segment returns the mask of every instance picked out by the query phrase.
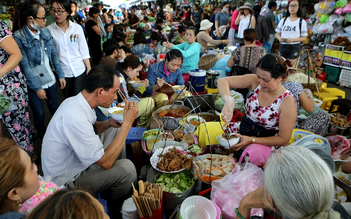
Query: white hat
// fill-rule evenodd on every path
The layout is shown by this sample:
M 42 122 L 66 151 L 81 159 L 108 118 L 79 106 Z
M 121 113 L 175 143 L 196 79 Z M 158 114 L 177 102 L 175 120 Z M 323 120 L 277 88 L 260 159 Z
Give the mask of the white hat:
M 174 10 L 168 5 L 162 10 L 167 12 L 171 12 Z
M 206 30 L 212 27 L 213 25 L 214 24 L 207 19 L 203 20 L 202 20 L 200 24 L 200 30 Z
M 252 6 L 251 3 L 247 2 L 243 5 L 244 6 L 239 7 L 239 10 L 247 9 L 253 12 Z

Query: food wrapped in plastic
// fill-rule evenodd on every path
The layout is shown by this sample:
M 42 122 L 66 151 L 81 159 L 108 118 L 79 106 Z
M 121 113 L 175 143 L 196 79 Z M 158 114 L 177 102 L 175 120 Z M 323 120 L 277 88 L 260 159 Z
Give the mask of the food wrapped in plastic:
M 231 95 L 234 99 L 235 104 L 234 109 L 241 110 L 245 109 L 244 108 L 244 99 L 242 94 L 237 92 L 233 90 L 230 91 Z M 224 107 L 225 102 L 220 94 L 219 93 L 215 100 L 214 104 L 216 108 L 221 109 Z
M 212 183 L 211 200 L 218 205 L 222 212 L 223 218 L 236 218 L 235 208 L 239 207 L 240 202 L 243 197 L 257 189 L 263 185 L 264 174 L 262 169 L 253 164 L 249 163 L 235 165 L 234 171 L 229 174 L 221 179 L 217 180 Z M 262 217 L 264 213 L 263 209 L 251 209 L 251 216 L 258 216 Z
M 0 115 L 11 111 L 16 110 L 18 109 L 16 105 L 15 104 L 12 99 L 7 96 L 4 90 L 5 87 L 2 84 L 0 87 Z

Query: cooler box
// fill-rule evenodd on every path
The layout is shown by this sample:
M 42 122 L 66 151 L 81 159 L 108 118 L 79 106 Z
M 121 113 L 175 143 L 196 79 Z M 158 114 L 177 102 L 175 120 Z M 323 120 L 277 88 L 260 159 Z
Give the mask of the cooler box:
M 189 80 L 191 83 L 191 84 L 197 92 L 203 92 L 205 89 L 206 82 L 205 84 L 206 76 L 206 70 L 197 69 L 189 72 Z

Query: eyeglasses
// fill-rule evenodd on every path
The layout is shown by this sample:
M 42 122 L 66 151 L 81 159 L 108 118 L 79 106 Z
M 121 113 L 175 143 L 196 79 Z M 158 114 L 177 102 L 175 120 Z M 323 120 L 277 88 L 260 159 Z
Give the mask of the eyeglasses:
M 35 19 L 47 20 L 47 18 L 45 17 L 35 17 Z
M 61 15 L 65 12 L 67 12 L 62 10 L 57 10 L 51 9 L 50 11 L 52 15 L 55 15 L 56 12 L 57 15 Z
M 256 75 L 260 81 L 261 78 L 264 82 L 266 82 L 267 83 L 271 81 L 273 79 L 271 78 L 266 78 L 260 77 L 260 76 L 256 74 Z
M 294 8 L 296 8 L 300 6 L 298 5 L 289 5 L 289 7 Z

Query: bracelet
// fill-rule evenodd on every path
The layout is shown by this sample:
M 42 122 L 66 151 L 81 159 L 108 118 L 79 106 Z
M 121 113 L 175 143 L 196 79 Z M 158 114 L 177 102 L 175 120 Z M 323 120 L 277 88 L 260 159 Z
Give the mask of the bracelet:
M 235 212 L 237 216 L 241 219 L 246 219 L 238 212 L 238 208 L 239 207 L 235 208 Z
M 256 139 L 256 137 L 254 135 L 252 138 L 252 143 L 255 143 Z

